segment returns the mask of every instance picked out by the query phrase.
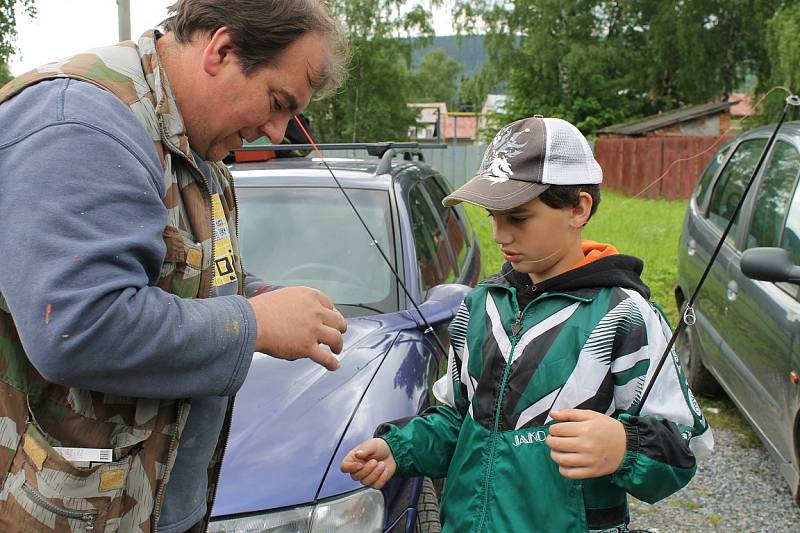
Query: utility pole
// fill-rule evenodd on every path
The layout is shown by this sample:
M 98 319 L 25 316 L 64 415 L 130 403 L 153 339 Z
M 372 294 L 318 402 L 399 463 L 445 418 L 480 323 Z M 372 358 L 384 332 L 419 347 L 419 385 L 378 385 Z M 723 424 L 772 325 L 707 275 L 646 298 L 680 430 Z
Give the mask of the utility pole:
M 131 40 L 131 28 L 130 5 L 130 0 L 117 0 L 118 10 L 118 23 L 119 41 Z

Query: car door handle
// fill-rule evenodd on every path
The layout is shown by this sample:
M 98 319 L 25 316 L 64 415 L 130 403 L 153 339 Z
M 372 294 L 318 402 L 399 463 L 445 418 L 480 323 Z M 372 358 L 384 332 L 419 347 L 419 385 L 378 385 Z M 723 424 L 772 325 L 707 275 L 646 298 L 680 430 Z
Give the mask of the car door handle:
M 729 301 L 735 301 L 738 295 L 738 285 L 735 281 L 731 280 L 727 285 L 727 297 Z
M 696 242 L 695 240 L 690 238 L 687 243 L 687 252 L 689 256 L 694 256 L 696 252 Z

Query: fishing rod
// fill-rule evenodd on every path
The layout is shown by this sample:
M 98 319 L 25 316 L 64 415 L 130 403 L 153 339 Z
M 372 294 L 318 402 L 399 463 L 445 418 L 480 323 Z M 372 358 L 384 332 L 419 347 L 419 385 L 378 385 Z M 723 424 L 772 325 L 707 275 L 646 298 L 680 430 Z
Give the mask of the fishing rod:
M 708 276 L 716 258 L 720 252 L 726 238 L 731 230 L 753 184 L 765 160 L 790 109 L 800 106 L 800 97 L 791 94 L 786 99 L 786 103 L 780 118 L 775 128 L 771 134 L 750 177 L 738 203 L 719 240 L 714 251 L 710 257 L 703 273 L 685 307 L 678 324 L 669 340 L 650 381 L 644 391 L 633 412 L 633 416 L 639 416 L 643 406 L 653 387 L 667 358 L 670 354 L 677 338 L 684 328 L 692 325 L 697 321 L 693 305 L 700 289 Z
M 405 284 L 402 280 L 386 254 L 371 231 L 346 191 L 323 156 L 319 147 L 315 142 L 297 115 L 295 113 L 293 117 L 311 146 L 318 154 L 319 158 L 330 174 L 369 236 L 371 240 L 371 244 L 376 247 L 388 267 L 403 290 L 406 296 L 420 317 L 425 327 L 424 334 L 432 334 L 438 347 L 445 356 L 448 352 L 435 330 L 429 323 Z

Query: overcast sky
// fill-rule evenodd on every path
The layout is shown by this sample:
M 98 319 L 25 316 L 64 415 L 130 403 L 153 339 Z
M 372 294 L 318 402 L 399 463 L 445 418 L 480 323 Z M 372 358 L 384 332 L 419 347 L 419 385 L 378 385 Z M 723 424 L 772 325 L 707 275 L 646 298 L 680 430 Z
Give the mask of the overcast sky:
M 118 10 L 116 0 L 36 0 L 37 16 L 34 20 L 22 15 L 17 22 L 18 38 L 16 44 L 19 53 L 10 59 L 10 68 L 13 75 L 19 75 L 39 65 L 95 47 L 118 42 Z M 166 17 L 166 8 L 175 0 L 131 0 L 131 33 L 135 40 L 143 31 L 156 25 Z M 442 9 L 434 17 L 435 28 L 437 35 L 453 34 L 449 17 Z

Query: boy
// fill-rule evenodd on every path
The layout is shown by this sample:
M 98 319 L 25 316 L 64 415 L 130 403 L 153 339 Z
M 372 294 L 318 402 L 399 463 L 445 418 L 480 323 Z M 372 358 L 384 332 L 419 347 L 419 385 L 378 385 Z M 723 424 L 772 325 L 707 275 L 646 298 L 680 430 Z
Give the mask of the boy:
M 514 122 L 498 132 L 475 177 L 444 200 L 447 206 L 466 201 L 486 208 L 493 221 L 494 237 L 506 260 L 501 272 L 481 282 L 466 298 L 450 327 L 449 371 L 434 386 L 434 393 L 441 404 L 414 418 L 380 426 L 377 438 L 363 442 L 346 456 L 340 468 L 364 484 L 380 489 L 393 475 L 448 477 L 441 507 L 443 532 L 545 531 L 549 532 L 628 531 L 627 493 L 651 504 L 675 492 L 689 482 L 696 469 L 695 455 L 710 450 L 714 441 L 674 356 L 663 367 L 639 417 L 631 416 L 668 341 L 670 330 L 660 313 L 649 301 L 649 290 L 639 278 L 644 263 L 636 258 L 618 254 L 614 246 L 581 240 L 582 228 L 597 208 L 602 173 L 582 133 L 561 119 L 533 117 Z

